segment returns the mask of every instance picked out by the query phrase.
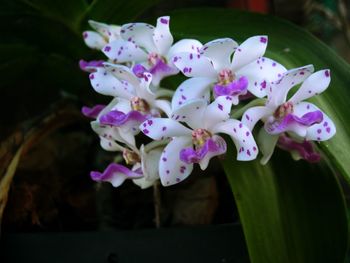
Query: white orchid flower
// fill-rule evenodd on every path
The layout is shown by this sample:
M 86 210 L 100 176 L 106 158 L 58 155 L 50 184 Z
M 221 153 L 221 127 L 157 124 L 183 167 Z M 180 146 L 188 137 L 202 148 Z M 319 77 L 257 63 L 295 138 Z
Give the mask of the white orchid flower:
M 318 71 L 312 74 L 314 70 L 313 65 L 303 67 L 290 70 L 284 73 L 280 80 L 272 84 L 270 88 L 267 102 L 265 106 L 252 107 L 245 112 L 242 117 L 242 121 L 251 131 L 259 120 L 264 120 L 264 127 L 260 132 L 258 139 L 261 150 L 263 153 L 262 163 L 266 163 L 270 158 L 281 134 L 288 133 L 299 138 L 303 138 L 309 141 L 322 141 L 330 139 L 336 133 L 336 129 L 332 120 L 314 104 L 303 101 L 319 94 L 328 88 L 331 81 L 329 69 Z M 287 100 L 287 94 L 291 88 L 301 83 L 303 83 L 298 90 L 291 98 Z
M 172 118 L 153 118 L 149 119 L 140 125 L 142 132 L 154 140 L 162 140 L 168 138 L 172 138 L 171 142 L 166 146 L 160 158 L 159 165 L 159 174 L 161 181 L 164 186 L 172 185 L 180 182 L 189 176 L 193 169 L 193 164 L 198 162 L 203 171 L 207 167 L 210 159 L 215 156 L 226 153 L 226 143 L 224 139 L 217 134 L 222 133 L 230 135 L 236 146 L 238 154 L 236 159 L 244 161 L 252 160 L 256 158 L 258 151 L 255 141 L 249 129 L 238 120 L 230 119 L 229 116 L 232 104 L 232 98 L 229 96 L 219 96 L 215 101 L 208 105 L 206 100 L 197 99 L 186 103 L 173 112 Z M 191 128 L 188 128 L 179 122 L 184 122 Z
M 158 18 L 156 27 L 145 23 L 134 23 L 126 24 L 121 27 L 121 39 L 113 41 L 105 46 L 102 50 L 107 57 L 115 63 L 123 63 L 127 62 L 138 63 L 134 69 L 136 73 L 147 71 L 153 75 L 152 85 L 158 86 L 160 82 L 164 77 L 177 74 L 179 71 L 173 64 L 171 59 L 176 53 L 194 50 L 198 50 L 202 45 L 199 41 L 190 39 L 185 39 L 178 42 L 173 45 L 173 37 L 169 29 L 170 17 L 168 16 L 164 16 Z
M 239 101 L 238 97 L 247 93 L 247 91 L 258 97 L 264 97 L 269 84 L 272 81 L 277 80 L 286 69 L 280 64 L 268 58 L 263 58 L 267 45 L 267 36 L 255 36 L 249 38 L 240 45 L 230 38 L 217 39 L 207 43 L 197 52 L 182 52 L 173 57 L 173 61 L 176 67 L 185 75 L 192 78 L 185 81 L 179 86 L 174 95 L 172 103 L 173 108 L 179 107 L 185 102 L 194 98 L 208 98 L 212 87 L 215 97 L 225 95 L 233 96 L 233 104 L 236 105 Z

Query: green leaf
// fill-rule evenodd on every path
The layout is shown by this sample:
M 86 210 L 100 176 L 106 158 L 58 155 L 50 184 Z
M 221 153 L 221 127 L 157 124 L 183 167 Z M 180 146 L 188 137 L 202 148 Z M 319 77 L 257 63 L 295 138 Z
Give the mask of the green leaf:
M 350 183 L 350 124 L 350 114 L 348 114 L 348 103 L 350 100 L 350 66 L 331 49 L 306 31 L 286 21 L 275 17 L 232 10 L 208 9 L 201 10 L 190 10 L 174 12 L 172 15 L 172 31 L 177 38 L 192 37 L 198 38 L 204 42 L 222 37 L 231 37 L 240 42 L 253 35 L 263 34 L 269 36 L 269 41 L 266 56 L 275 59 L 289 68 L 297 67 L 309 64 L 314 64 L 316 70 L 331 68 L 332 80 L 330 87 L 322 94 L 311 100 L 329 115 L 335 123 L 337 128 L 337 134 L 330 141 L 319 143 L 322 149 L 335 167 L 339 170 L 346 180 Z M 190 24 L 188 21 L 187 17 L 191 17 Z
M 269 166 L 261 166 L 258 161 L 246 163 L 226 159 L 224 166 L 237 202 L 251 260 L 253 263 L 262 262 L 343 262 L 346 253 L 348 232 L 345 207 L 342 192 L 333 173 L 328 169 L 314 165 L 309 165 L 302 161 L 295 162 L 278 150 Z M 230 10 L 211 9 L 175 11 L 171 14 L 172 20 L 171 29 L 176 38 L 197 38 L 204 43 L 217 38 L 231 37 L 240 42 L 253 35 L 268 35 L 269 43 L 266 55 L 291 68 L 311 64 L 315 65 L 316 70 L 330 68 L 332 73 L 332 82 L 330 88 L 313 101 L 333 119 L 337 127 L 337 135 L 329 141 L 319 144 L 331 163 L 350 183 L 350 124 L 347 102 L 350 101 L 350 73 L 350 67 L 329 48 L 304 30 L 290 23 L 275 17 Z
M 257 160 L 251 163 L 234 161 L 228 157 L 224 162 L 224 167 L 235 197 L 244 231 L 251 262 L 256 263 L 277 263 L 281 262 L 288 263 L 344 262 L 347 246 L 348 232 L 345 205 L 339 184 L 328 168 L 317 165 L 312 165 L 302 161 L 294 162 L 288 154 L 277 151 L 278 158 L 273 158 L 273 162 L 282 162 L 283 166 L 275 164 L 274 168 L 270 165 L 262 166 Z

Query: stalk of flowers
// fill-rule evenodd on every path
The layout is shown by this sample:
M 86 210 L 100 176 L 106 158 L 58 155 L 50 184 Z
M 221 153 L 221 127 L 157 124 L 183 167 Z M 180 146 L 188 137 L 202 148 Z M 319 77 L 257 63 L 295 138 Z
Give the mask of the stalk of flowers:
M 273 153 L 276 144 L 278 144 L 283 148 L 292 151 L 296 158 L 302 158 L 312 162 L 319 160 L 319 155 L 315 153 L 312 146 L 306 141 L 324 141 L 329 139 L 335 135 L 336 129 L 332 120 L 314 104 L 304 101 L 326 90 L 330 83 L 330 70 L 326 69 L 311 73 L 315 70 L 311 64 L 303 67 L 292 69 L 284 73 L 281 79 L 273 83 L 268 92 L 268 99 L 265 106 L 252 107 L 245 112 L 242 117 L 242 121 L 251 131 L 259 120 L 264 121 L 264 127 L 259 131 L 258 140 L 263 156 L 261 161 L 264 165 L 268 161 Z M 303 83 L 298 90 L 292 97 L 287 100 L 288 93 L 292 88 L 301 83 Z

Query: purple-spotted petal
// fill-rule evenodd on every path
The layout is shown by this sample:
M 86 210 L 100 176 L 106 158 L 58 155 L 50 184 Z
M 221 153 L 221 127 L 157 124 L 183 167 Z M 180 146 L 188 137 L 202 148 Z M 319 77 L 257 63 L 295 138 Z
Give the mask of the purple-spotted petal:
M 238 153 L 237 156 L 237 160 L 243 161 L 247 161 L 255 159 L 258 153 L 258 149 L 255 141 L 250 130 L 241 122 L 233 119 L 228 120 L 220 123 L 216 125 L 212 131 L 214 133 L 224 133 L 229 135 L 232 139 L 236 147 Z
M 94 60 L 90 61 L 80 60 L 79 62 L 79 66 L 82 71 L 91 72 L 95 72 L 97 67 L 103 67 L 104 60 Z
M 134 171 L 133 171 L 122 165 L 114 163 L 111 163 L 106 169 L 103 173 L 95 171 L 92 171 L 90 174 L 92 180 L 99 182 L 110 182 L 114 187 L 118 187 L 119 186 L 127 179 L 131 179 L 138 178 L 142 177 L 142 173 Z
M 322 112 L 323 117 L 323 121 L 321 123 L 312 125 L 312 126 L 307 128 L 307 133 L 305 138 L 308 140 L 323 141 L 327 140 L 334 136 L 336 132 L 336 128 L 332 120 L 323 112 L 317 107 L 314 104 L 306 102 L 302 102 L 294 106 L 294 114 L 300 116 L 308 112 L 313 111 L 318 111 Z
M 186 136 L 184 137 L 175 137 L 165 148 L 160 158 L 159 165 L 159 175 L 163 186 L 169 186 L 180 182 L 187 178 L 191 173 L 193 169 L 193 164 L 188 164 L 180 160 L 180 151 L 185 148 L 189 147 L 192 143 L 192 140 L 190 136 Z
M 211 104 L 206 107 L 204 114 L 204 118 L 201 122 L 201 127 L 209 130 L 210 131 L 216 124 L 226 120 L 229 119 L 232 105 L 232 97 L 230 96 L 218 96 Z
M 318 71 L 309 76 L 303 83 L 299 89 L 293 96 L 289 101 L 296 103 L 307 99 L 315 95 L 317 95 L 321 93 L 325 90 L 326 90 L 330 83 L 331 78 L 330 77 L 330 70 L 327 69 L 325 70 Z
M 263 156 L 262 157 L 260 161 L 261 164 L 265 165 L 270 159 L 273 153 L 279 137 L 279 135 L 270 135 L 270 134 L 266 132 L 264 128 L 261 128 L 258 135 L 257 139 L 259 146 L 259 148 Z
M 120 111 L 116 110 L 113 110 L 109 112 L 101 116 L 100 116 L 99 120 L 102 125 L 108 125 L 117 126 L 117 127 L 125 124 L 126 122 L 133 121 L 141 123 L 147 119 L 147 116 L 144 115 L 138 111 L 131 111 L 126 114 Z
M 287 95 L 290 89 L 304 81 L 307 77 L 311 75 L 314 70 L 313 65 L 308 65 L 303 67 L 292 69 L 285 72 L 279 80 L 273 83 L 267 91 L 268 95 L 268 104 L 272 107 L 277 107 L 282 104 L 286 101 Z
M 120 142 L 125 143 L 125 140 L 121 137 L 117 127 L 112 127 L 107 125 L 102 125 L 97 121 L 92 121 L 91 124 L 92 130 L 96 133 L 101 137 L 111 141 L 116 141 Z
M 172 114 L 171 118 L 176 121 L 179 121 L 184 122 L 193 129 L 199 128 L 203 128 L 205 118 L 207 117 L 204 115 L 205 109 L 206 111 L 207 104 L 206 100 L 198 99 L 194 99 L 185 103 L 180 107 L 173 111 Z
M 138 46 L 145 48 L 148 52 L 157 52 L 156 46 L 154 44 L 153 38 L 154 30 L 155 30 L 154 26 L 144 23 L 130 23 L 122 26 L 121 31 L 121 37 L 125 40 L 129 42 L 134 43 Z
M 103 149 L 107 151 L 123 151 L 124 148 L 114 141 L 115 140 L 105 138 L 101 136 L 100 137 L 100 145 L 102 148 Z
M 261 98 L 267 95 L 267 90 L 269 87 L 271 82 L 274 82 L 281 78 L 283 73 L 287 71 L 285 67 L 279 63 L 271 59 L 264 57 L 262 57 L 250 63 L 239 70 L 235 73 L 239 76 L 245 76 L 248 80 L 248 90 L 257 97 Z
M 172 62 L 173 57 L 177 54 L 185 52 L 194 53 L 199 53 L 199 51 L 202 46 L 202 45 L 198 40 L 192 39 L 184 39 L 177 42 L 172 46 L 171 47 L 166 57 L 170 64 L 170 62 Z
M 311 142 L 307 141 L 297 142 L 290 138 L 284 135 L 283 135 L 279 137 L 277 145 L 282 149 L 289 151 L 296 154 L 299 159 L 303 159 L 311 163 L 315 163 L 320 161 L 321 157 L 319 153 L 315 151 L 313 146 Z
M 179 53 L 173 57 L 173 60 L 172 60 L 175 65 L 185 76 L 190 77 L 204 77 L 215 78 L 217 77 L 217 73 L 213 65 L 210 60 L 206 57 L 195 52 L 190 53 L 186 52 L 182 53 Z
M 99 114 L 106 106 L 107 105 L 103 105 L 99 104 L 91 108 L 86 106 L 82 107 L 81 111 L 84 116 L 94 119 L 96 119 Z
M 161 140 L 169 137 L 182 136 L 186 135 L 190 136 L 192 131 L 176 121 L 168 118 L 151 118 L 141 124 L 139 127 L 142 132 L 149 137 L 155 140 Z
M 248 81 L 248 80 L 244 75 L 237 80 L 234 80 L 234 81 L 226 85 L 222 85 L 216 84 L 213 89 L 214 95 L 215 97 L 227 95 L 225 96 L 231 96 L 235 98 L 233 102 L 234 105 L 237 105 L 239 101 L 238 97 L 241 95 L 245 95 L 247 93 Z
M 231 59 L 231 56 L 235 49 L 238 45 L 233 39 L 229 38 L 223 38 L 221 39 L 217 39 L 204 44 L 200 51 L 200 54 L 204 55 L 204 56 L 209 58 L 212 62 L 216 71 L 218 72 L 222 70 L 222 69 L 226 69 L 230 68 Z
M 192 146 L 181 150 L 180 153 L 180 160 L 188 164 L 195 163 L 199 163 L 202 170 L 206 169 L 209 163 L 210 159 L 216 156 L 221 155 L 225 153 L 227 148 L 226 143 L 222 137 L 215 135 L 214 136 L 206 141 L 203 146 L 198 149 L 194 149 Z
M 164 17 L 159 17 L 157 20 L 157 25 L 155 29 L 154 30 L 153 40 L 159 54 L 165 56 L 169 50 L 173 42 L 173 37 L 169 29 L 170 17 L 168 16 L 162 16 Z
M 107 95 L 116 97 L 131 98 L 130 89 L 133 87 L 129 87 L 126 83 L 122 82 L 117 79 L 109 72 L 106 69 L 102 68 L 98 68 L 97 67 L 96 72 L 91 73 L 89 76 L 91 84 L 95 91 L 104 95 Z
M 175 92 L 172 99 L 172 109 L 175 110 L 179 107 L 181 106 L 188 101 L 192 100 L 193 99 L 203 99 L 209 101 L 210 93 L 210 88 L 216 80 L 217 79 L 209 78 L 195 77 L 197 78 L 191 78 L 186 80 L 180 84 L 180 85 Z
M 244 124 L 252 131 L 258 121 L 268 116 L 273 114 L 273 110 L 270 109 L 270 108 L 263 106 L 256 106 L 258 107 L 253 107 L 248 109 L 242 116 L 241 122 Z
M 109 72 L 113 75 L 119 80 L 121 81 L 121 80 L 125 81 L 129 84 L 134 87 L 137 87 L 140 83 L 139 79 L 138 78 L 131 69 L 125 66 L 121 65 L 114 64 L 110 63 L 104 63 L 104 66 L 108 72 Z M 130 88 L 130 90 L 133 90 L 133 88 Z
M 139 62 L 147 60 L 147 55 L 140 47 L 129 41 L 126 41 L 122 39 L 118 39 L 118 40 L 113 41 L 108 44 L 104 46 L 102 50 L 105 55 L 115 63 L 123 63 L 132 61 L 137 62 Z
M 236 50 L 233 56 L 232 63 L 231 68 L 232 66 L 233 71 L 236 71 L 248 64 L 256 60 L 264 55 L 267 45 L 268 40 L 267 36 L 255 36 L 249 38 L 242 43 Z
M 323 113 L 318 110 L 316 111 L 311 111 L 304 114 L 303 116 L 299 117 L 293 114 L 288 114 L 281 120 L 274 119 L 273 117 L 269 118 L 265 123 L 264 127 L 267 132 L 272 135 L 276 135 L 284 132 L 289 131 L 293 132 L 302 137 L 305 137 L 307 133 L 307 128 L 315 124 L 321 123 L 323 119 Z
M 84 31 L 83 34 L 84 41 L 86 45 L 90 48 L 100 50 L 104 47 L 107 43 L 103 37 L 99 34 L 93 31 Z

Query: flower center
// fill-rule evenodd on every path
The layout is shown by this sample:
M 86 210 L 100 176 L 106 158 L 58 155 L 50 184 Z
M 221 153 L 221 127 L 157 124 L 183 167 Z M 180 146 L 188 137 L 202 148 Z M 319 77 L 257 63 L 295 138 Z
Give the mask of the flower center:
M 126 163 L 126 164 L 131 165 L 133 165 L 139 162 L 141 162 L 141 160 L 138 154 L 133 151 L 132 151 L 128 149 L 124 149 L 123 152 L 123 157 Z
M 235 75 L 231 70 L 227 69 L 222 69 L 224 70 L 221 70 L 218 76 L 218 84 L 223 85 L 227 85 L 235 80 L 236 76 Z
M 274 117 L 278 119 L 282 119 L 283 118 L 287 115 L 293 113 L 294 109 L 293 103 L 291 102 L 286 102 L 284 103 L 278 107 L 274 113 Z
M 139 97 L 133 97 L 130 102 L 131 104 L 131 108 L 136 111 L 138 111 L 142 113 L 148 113 L 150 110 L 150 108 L 147 102 L 143 99 Z
M 148 61 L 147 59 L 149 66 L 153 67 L 154 66 L 158 63 L 159 60 L 163 61 L 165 64 L 166 62 L 165 58 L 160 55 L 156 53 L 150 53 L 148 56 Z
M 196 149 L 197 149 L 204 145 L 206 141 L 212 137 L 212 134 L 208 131 L 204 129 L 199 128 L 192 131 L 192 141 Z

